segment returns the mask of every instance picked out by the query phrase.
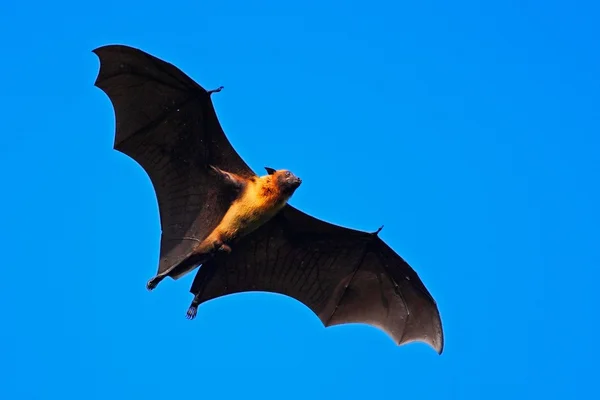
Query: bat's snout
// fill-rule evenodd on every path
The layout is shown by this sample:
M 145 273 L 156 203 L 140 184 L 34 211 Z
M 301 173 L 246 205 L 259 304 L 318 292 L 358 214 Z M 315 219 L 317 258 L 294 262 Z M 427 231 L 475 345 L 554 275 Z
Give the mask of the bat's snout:
M 294 192 L 293 191 L 295 190 L 301 185 L 302 181 L 301 179 L 290 171 L 286 170 L 279 175 L 279 181 L 282 186 L 286 188 L 286 190 Z

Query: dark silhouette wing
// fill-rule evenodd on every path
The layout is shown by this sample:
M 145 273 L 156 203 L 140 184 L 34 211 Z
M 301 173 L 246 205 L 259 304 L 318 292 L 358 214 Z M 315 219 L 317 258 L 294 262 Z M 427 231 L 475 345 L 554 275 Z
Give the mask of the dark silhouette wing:
M 399 345 L 415 341 L 424 342 L 432 346 L 440 355 L 443 349 L 443 334 L 440 316 L 436 303 L 416 273 L 408 264 L 374 233 L 361 232 L 334 225 L 312 217 L 288 205 L 276 217 L 252 234 L 236 243 L 233 252 L 226 256 L 220 256 L 200 267 L 190 291 L 196 295 L 194 302 L 198 304 L 225 295 L 248 291 L 261 291 L 279 293 L 295 298 L 310 308 L 326 326 L 350 323 L 366 323 L 383 329 Z
M 135 160 L 148 174 L 157 195 L 162 233 L 160 249 L 159 273 L 169 269 L 188 254 L 196 243 L 203 240 L 219 222 L 233 200 L 233 195 L 220 178 L 208 169 L 209 164 L 245 177 L 254 176 L 253 172 L 235 151 L 225 135 L 217 118 L 210 96 L 211 92 L 207 91 L 176 67 L 140 50 L 120 45 L 109 45 L 94 50 L 100 61 L 100 69 L 95 85 L 106 93 L 113 105 L 116 121 L 114 148 Z

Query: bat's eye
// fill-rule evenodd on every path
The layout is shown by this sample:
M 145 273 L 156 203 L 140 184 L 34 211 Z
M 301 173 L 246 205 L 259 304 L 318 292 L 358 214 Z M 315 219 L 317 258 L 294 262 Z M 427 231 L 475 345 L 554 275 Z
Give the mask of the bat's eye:
M 291 175 L 291 174 L 288 170 L 285 174 L 285 177 L 290 177 Z

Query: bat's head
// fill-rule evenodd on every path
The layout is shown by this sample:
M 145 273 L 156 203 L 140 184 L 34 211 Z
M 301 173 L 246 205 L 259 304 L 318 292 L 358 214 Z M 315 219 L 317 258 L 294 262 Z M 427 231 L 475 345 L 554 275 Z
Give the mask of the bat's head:
M 268 174 L 274 178 L 274 180 L 283 192 L 290 195 L 299 187 L 302 182 L 302 180 L 298 177 L 288 170 L 277 170 L 267 167 L 265 167 Z

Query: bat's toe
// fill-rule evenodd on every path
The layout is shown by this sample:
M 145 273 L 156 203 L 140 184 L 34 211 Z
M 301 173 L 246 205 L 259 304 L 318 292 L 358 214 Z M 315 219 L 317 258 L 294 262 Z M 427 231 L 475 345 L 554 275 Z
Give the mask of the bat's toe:
M 191 320 L 195 318 L 197 314 L 197 306 L 190 306 L 187 312 L 186 317 L 189 320 Z
M 156 278 L 152 278 L 147 282 L 146 287 L 148 291 L 152 291 L 153 290 L 157 287 L 158 281 Z
M 219 248 L 218 251 L 226 253 L 231 253 L 232 250 L 230 246 L 226 244 L 223 243 Z

